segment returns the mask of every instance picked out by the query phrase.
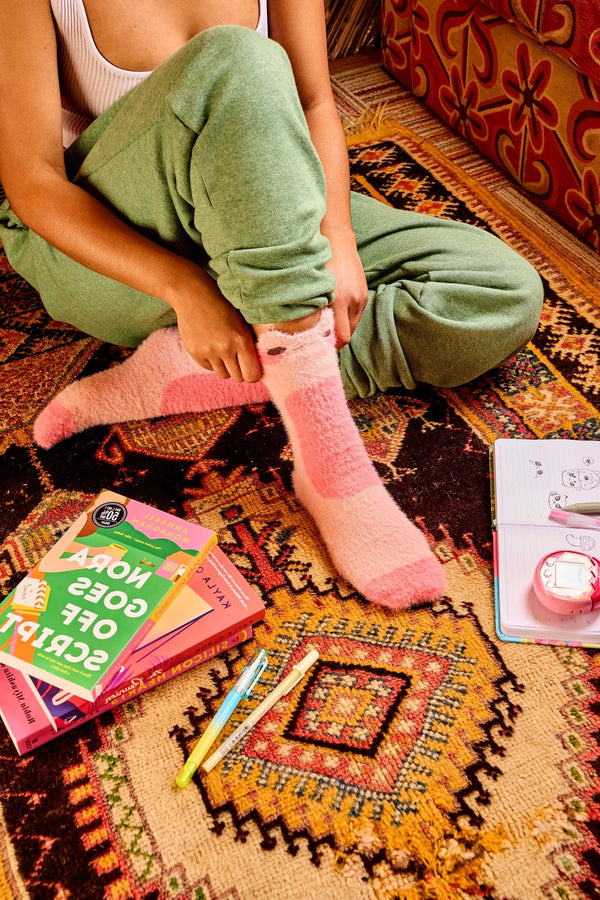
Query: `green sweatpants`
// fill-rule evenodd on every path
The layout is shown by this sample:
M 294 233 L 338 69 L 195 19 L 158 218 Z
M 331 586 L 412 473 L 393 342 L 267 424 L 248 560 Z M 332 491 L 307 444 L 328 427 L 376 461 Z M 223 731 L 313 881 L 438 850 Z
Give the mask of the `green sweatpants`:
M 252 324 L 283 321 L 303 316 L 329 303 L 336 285 L 327 267 L 331 249 L 319 229 L 326 202 L 325 181 L 318 157 L 312 146 L 287 56 L 278 44 L 246 28 L 224 25 L 199 34 L 100 117 L 66 152 L 68 176 L 148 237 L 203 266 L 217 281 L 223 294 Z M 368 197 L 352 194 L 353 227 L 369 287 L 369 303 L 350 344 L 339 353 L 343 380 L 348 398 L 423 382 L 445 387 L 463 383 L 494 367 L 523 346 L 536 330 L 542 301 L 541 281 L 533 268 L 499 239 L 471 226 L 393 209 Z M 177 321 L 168 304 L 80 266 L 27 229 L 6 203 L 0 210 L 0 235 L 12 266 L 38 290 L 50 315 L 100 339 L 125 346 L 136 346 L 155 329 Z

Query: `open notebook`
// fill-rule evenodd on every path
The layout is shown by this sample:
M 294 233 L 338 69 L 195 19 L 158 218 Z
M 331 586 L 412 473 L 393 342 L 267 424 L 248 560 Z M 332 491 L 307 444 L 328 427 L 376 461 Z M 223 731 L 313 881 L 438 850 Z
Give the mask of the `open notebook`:
M 491 451 L 492 494 L 494 537 L 496 624 L 498 636 L 504 640 L 600 647 L 600 609 L 584 614 L 560 615 L 545 608 L 534 595 L 532 584 L 536 566 L 545 555 L 558 550 L 576 550 L 600 559 L 600 530 L 567 527 L 549 520 L 550 510 L 578 504 L 600 502 L 600 441 L 497 439 Z

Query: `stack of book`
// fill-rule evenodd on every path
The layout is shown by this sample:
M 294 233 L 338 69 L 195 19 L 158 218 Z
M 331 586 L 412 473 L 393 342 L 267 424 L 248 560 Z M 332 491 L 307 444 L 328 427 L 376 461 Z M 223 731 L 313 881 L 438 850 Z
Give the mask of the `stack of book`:
M 103 491 L 0 605 L 0 714 L 20 755 L 252 637 L 252 626 L 265 616 L 263 602 L 216 544 L 216 535 L 208 529 L 110 491 Z

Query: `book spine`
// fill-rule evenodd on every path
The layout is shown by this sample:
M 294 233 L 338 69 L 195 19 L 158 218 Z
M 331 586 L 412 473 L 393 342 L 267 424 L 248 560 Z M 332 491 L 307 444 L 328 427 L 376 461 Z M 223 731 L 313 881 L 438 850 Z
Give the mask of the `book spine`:
M 111 686 L 118 676 L 125 661 L 142 642 L 182 589 L 198 569 L 216 544 L 216 534 L 213 534 L 196 556 L 189 564 L 186 569 L 169 590 L 156 609 L 138 631 L 134 637 L 113 662 L 106 672 L 101 682 L 93 690 L 91 699 L 95 700 Z
M 106 697 L 101 697 L 83 717 L 71 722 L 59 721 L 57 731 L 42 711 L 43 701 L 33 687 L 23 679 L 19 679 L 19 703 L 11 705 L 10 709 L 5 708 L 5 691 L 0 691 L 0 713 L 17 751 L 21 755 L 95 718 L 101 714 L 145 693 L 158 685 L 166 682 L 247 640 L 252 639 L 252 627 L 248 626 L 225 639 L 221 638 L 212 642 L 201 651 L 192 651 L 166 663 L 164 673 L 148 678 L 126 692 L 116 691 Z M 0 666 L 0 681 L 9 680 L 13 673 L 7 666 Z
M 4 665 L 0 665 L 0 697 L 1 701 L 0 714 L 14 745 L 20 754 L 36 745 L 42 737 L 46 740 L 57 734 L 56 725 L 52 724 L 41 700 L 32 689 L 26 677 L 17 670 L 10 669 Z

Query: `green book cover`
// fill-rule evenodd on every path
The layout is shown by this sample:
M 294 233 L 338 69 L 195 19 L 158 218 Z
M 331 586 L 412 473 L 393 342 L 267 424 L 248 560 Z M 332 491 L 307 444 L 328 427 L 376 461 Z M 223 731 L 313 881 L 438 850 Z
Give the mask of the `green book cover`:
M 0 661 L 92 701 L 113 681 L 127 657 L 159 619 L 216 543 L 216 535 L 209 529 L 109 491 L 103 491 L 42 559 L 0 604 Z

